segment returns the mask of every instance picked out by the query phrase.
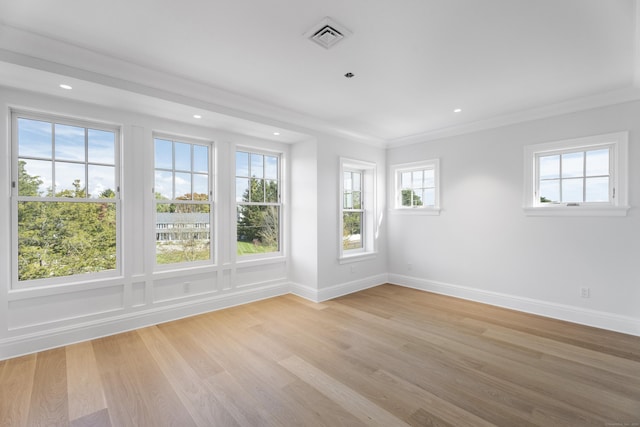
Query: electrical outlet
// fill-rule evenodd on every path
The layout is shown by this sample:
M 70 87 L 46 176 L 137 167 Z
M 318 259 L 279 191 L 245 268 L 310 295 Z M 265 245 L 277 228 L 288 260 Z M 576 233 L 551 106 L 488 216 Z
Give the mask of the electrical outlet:
M 412 265 L 411 263 L 407 263 L 407 271 L 412 271 Z
M 582 287 L 580 290 L 580 294 L 582 298 L 590 298 L 590 288 L 586 287 Z
M 185 282 L 183 285 L 183 289 L 184 293 L 189 293 L 190 289 L 190 282 Z
M 350 271 L 352 274 L 355 273 L 356 270 L 354 265 L 351 265 L 350 267 Z

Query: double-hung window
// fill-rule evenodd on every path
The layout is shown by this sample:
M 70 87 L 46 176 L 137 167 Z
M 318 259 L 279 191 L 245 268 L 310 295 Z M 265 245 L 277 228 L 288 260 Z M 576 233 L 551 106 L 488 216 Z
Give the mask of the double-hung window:
M 211 263 L 213 259 L 212 230 L 213 218 L 212 147 L 212 143 L 162 137 L 154 137 L 155 167 L 154 192 L 155 217 L 156 264 L 199 263 Z
M 543 144 L 532 145 L 525 148 L 525 209 L 529 214 L 556 215 L 625 215 L 627 208 L 627 132 L 616 133 Z
M 398 165 L 392 167 L 392 175 L 395 180 L 395 197 L 394 204 L 396 210 L 400 210 L 437 215 L 440 209 L 439 170 L 439 159 L 425 161 Z
M 374 254 L 376 249 L 376 221 L 375 217 L 376 193 L 376 165 L 368 162 L 341 158 L 340 163 L 340 199 L 339 203 L 340 209 L 339 227 L 340 233 L 339 259 L 343 262 L 354 261 Z
M 235 189 L 237 213 L 237 255 L 243 256 L 245 255 L 275 253 L 281 252 L 281 194 L 282 190 L 281 181 L 281 157 L 277 154 L 240 149 L 236 153 Z
M 16 112 L 12 112 L 13 175 L 13 227 L 15 255 L 13 276 L 16 285 L 63 283 L 73 275 L 77 281 L 98 276 L 118 274 L 119 268 L 119 161 L 119 129 L 101 124 Z

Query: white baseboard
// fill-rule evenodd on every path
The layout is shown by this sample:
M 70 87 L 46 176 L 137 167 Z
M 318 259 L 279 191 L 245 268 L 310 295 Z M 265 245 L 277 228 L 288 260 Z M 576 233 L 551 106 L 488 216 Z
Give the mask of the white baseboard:
M 413 277 L 395 274 L 389 274 L 388 279 L 390 283 L 402 286 L 479 302 L 566 321 L 628 334 L 640 336 L 640 319 L 567 305 L 554 303 L 511 295 L 493 292 Z
M 290 289 L 289 283 L 283 283 L 266 285 L 258 288 L 239 290 L 235 292 L 217 295 L 198 300 L 185 301 L 168 305 L 161 305 L 144 310 L 121 314 L 107 318 L 56 328 L 39 331 L 35 333 L 21 335 L 0 340 L 0 360 L 6 359 L 84 341 L 116 334 L 192 316 L 248 303 L 289 293 Z
M 332 286 L 325 288 L 317 289 L 295 283 L 291 283 L 291 293 L 314 302 L 320 302 L 329 300 L 341 296 L 384 284 L 388 282 L 388 274 L 380 274 L 361 279 Z

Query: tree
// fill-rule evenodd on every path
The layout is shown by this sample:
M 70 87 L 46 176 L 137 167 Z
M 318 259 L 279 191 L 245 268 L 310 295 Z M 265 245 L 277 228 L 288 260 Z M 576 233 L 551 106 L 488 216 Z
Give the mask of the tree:
M 403 189 L 402 192 L 402 206 L 420 206 L 424 205 L 420 197 L 416 194 L 414 190 L 410 189 Z
M 238 208 L 237 233 L 239 242 L 247 242 L 267 247 L 272 251 L 277 251 L 279 244 L 279 207 L 274 205 L 260 204 L 262 205 L 252 205 L 240 204 Z M 262 179 L 255 178 L 251 178 L 249 187 L 243 195 L 242 202 L 267 203 L 274 203 L 278 202 L 278 185 L 277 181 L 266 181 Z

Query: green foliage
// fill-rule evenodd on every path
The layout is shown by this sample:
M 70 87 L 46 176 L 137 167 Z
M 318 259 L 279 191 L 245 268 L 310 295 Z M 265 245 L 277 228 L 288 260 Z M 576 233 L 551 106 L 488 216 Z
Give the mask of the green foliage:
M 362 212 L 345 212 L 343 215 L 343 249 L 345 250 L 361 248 L 362 244 L 361 234 L 362 230 Z
M 416 194 L 414 190 L 410 189 L 403 189 L 401 193 L 402 193 L 402 206 L 422 206 L 423 203 L 420 197 Z
M 551 203 L 552 201 L 552 200 L 547 198 L 543 196 L 540 197 L 540 202 L 543 203 Z
M 88 201 L 84 202 L 62 202 L 19 201 L 18 206 L 18 280 L 26 280 L 65 276 L 114 269 L 116 265 L 116 207 L 114 202 Z M 24 162 L 20 160 L 18 171 L 19 195 L 39 197 L 38 187 L 42 182 L 39 177 L 29 175 L 24 168 Z M 80 183 L 77 179 L 72 190 L 64 190 L 54 195 L 60 198 L 85 198 L 86 189 L 80 187 Z M 116 194 L 111 190 L 105 190 L 102 195 L 106 198 L 113 198 Z

